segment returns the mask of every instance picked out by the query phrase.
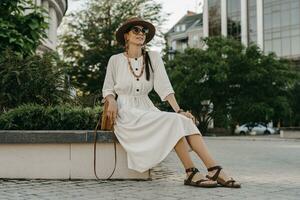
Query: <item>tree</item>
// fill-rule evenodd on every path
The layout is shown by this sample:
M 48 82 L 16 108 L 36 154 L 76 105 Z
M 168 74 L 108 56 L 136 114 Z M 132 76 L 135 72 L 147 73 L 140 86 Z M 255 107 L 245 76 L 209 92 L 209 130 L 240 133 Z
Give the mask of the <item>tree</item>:
M 231 115 L 235 121 L 242 123 L 249 121 L 259 121 L 266 122 L 273 120 L 274 122 L 283 121 L 287 122 L 290 116 L 291 110 L 291 106 L 289 102 L 290 94 L 291 96 L 290 90 L 293 86 L 298 78 L 298 74 L 294 67 L 290 64 L 288 60 L 278 58 L 273 52 L 266 55 L 261 52 L 257 46 L 253 45 L 246 49 L 242 59 L 245 61 L 241 66 L 245 70 L 242 74 L 239 69 L 234 70 L 232 76 L 238 77 L 231 84 L 240 86 L 236 88 L 232 88 L 233 95 Z M 239 81 L 240 78 L 243 81 Z
M 294 86 L 291 91 L 291 99 L 290 97 L 292 108 L 292 112 L 290 116 L 290 125 L 293 126 L 300 126 L 300 81 L 298 80 L 296 84 Z
M 93 0 L 88 3 L 87 9 L 82 11 L 70 14 L 67 18 L 68 27 L 66 32 L 60 37 L 61 43 L 59 47 L 63 54 L 64 59 L 69 63 L 69 68 L 68 72 L 71 78 L 71 84 L 75 86 L 77 90 L 82 92 L 82 96 L 88 96 L 94 94 L 100 94 L 105 76 L 107 63 L 110 56 L 114 54 L 122 51 L 122 47 L 116 43 L 115 34 L 116 29 L 128 18 L 134 16 L 139 16 L 154 23 L 158 31 L 158 35 L 162 35 L 160 29 L 161 25 L 165 20 L 161 12 L 162 6 L 154 1 L 152 0 L 125 0 L 121 1 L 111 0 L 107 0 L 99 1 Z
M 282 120 L 288 118 L 291 111 L 291 106 L 289 102 L 290 88 L 292 88 L 298 76 L 294 68 L 285 60 L 277 58 L 273 53 L 265 55 L 254 45 L 247 48 L 238 41 L 231 38 L 217 37 L 204 38 L 205 45 L 207 46 L 206 50 L 188 48 L 182 53 L 177 52 L 174 59 L 168 62 L 166 66 L 168 69 L 177 94 L 178 100 L 181 106 L 191 109 L 198 119 L 203 119 L 200 129 L 205 131 L 208 123 L 210 119 L 214 119 L 214 123 L 216 127 L 223 127 L 227 128 L 231 126 L 233 128 L 236 123 L 242 123 L 252 121 L 257 121 Z M 213 108 L 210 113 L 205 106 L 200 103 L 208 99 L 213 104 Z M 202 117 L 205 113 L 206 117 Z
M 44 19 L 44 15 L 43 14 L 45 10 L 41 8 L 34 5 L 31 0 L 1 0 L 0 5 L 0 53 L 2 54 L 4 50 L 8 48 L 12 49 L 14 52 L 20 56 L 24 56 L 33 55 L 36 49 L 41 43 L 41 39 L 46 37 L 46 33 L 45 30 L 48 26 Z M 30 10 L 33 11 L 25 15 L 25 10 Z

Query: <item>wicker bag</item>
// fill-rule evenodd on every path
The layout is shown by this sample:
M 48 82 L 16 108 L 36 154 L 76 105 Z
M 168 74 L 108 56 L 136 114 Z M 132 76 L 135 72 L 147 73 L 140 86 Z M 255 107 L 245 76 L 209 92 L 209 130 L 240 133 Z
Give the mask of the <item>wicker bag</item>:
M 110 118 L 105 115 L 107 115 L 107 111 L 109 102 L 108 101 L 104 99 L 104 103 L 103 110 L 101 118 L 102 118 L 101 123 L 101 130 L 107 130 L 112 131 L 113 129 L 113 121 L 109 119 Z

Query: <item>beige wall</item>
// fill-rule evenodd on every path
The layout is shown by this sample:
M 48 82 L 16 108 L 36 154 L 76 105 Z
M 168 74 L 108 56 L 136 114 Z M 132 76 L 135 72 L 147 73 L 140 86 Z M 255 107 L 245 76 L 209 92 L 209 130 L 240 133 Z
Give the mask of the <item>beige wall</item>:
M 0 171 L 0 178 L 12 178 L 41 179 L 95 179 L 93 171 L 93 143 L 83 144 L 77 144 L 0 144 L 0 156 L 1 160 Z M 106 178 L 111 174 L 114 167 L 114 147 L 113 143 L 97 143 L 97 173 L 100 178 Z M 140 173 L 134 170 L 128 169 L 127 164 L 127 154 L 121 145 L 118 142 L 117 147 L 117 164 L 115 172 L 111 179 L 150 179 L 150 170 L 143 173 Z

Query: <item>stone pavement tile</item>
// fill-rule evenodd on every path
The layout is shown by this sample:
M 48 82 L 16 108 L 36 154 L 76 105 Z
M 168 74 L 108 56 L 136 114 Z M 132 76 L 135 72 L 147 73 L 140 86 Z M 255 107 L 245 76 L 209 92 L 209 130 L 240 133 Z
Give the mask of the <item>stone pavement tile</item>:
M 176 200 L 185 199 L 194 200 L 198 199 L 205 200 L 212 200 L 216 199 L 220 200 L 265 200 L 270 199 L 299 200 L 300 176 L 299 171 L 300 161 L 299 157 L 300 153 L 300 141 L 274 140 L 244 140 L 216 139 L 204 138 L 210 151 L 214 157 L 224 168 L 228 174 L 233 176 L 237 180 L 242 183 L 242 189 L 233 189 L 220 187 L 207 189 L 182 185 L 186 175 L 182 164 L 177 156 L 175 150 L 171 151 L 167 158 L 152 169 L 152 181 L 133 181 L 129 180 L 121 181 L 108 181 L 82 180 L 71 181 L 55 180 L 0 180 L 0 200 L 42 199 L 58 199 L 69 200 L 74 199 L 121 200 L 125 199 L 136 200 L 151 200 L 155 199 L 160 200 Z M 192 159 L 201 172 L 205 174 L 207 172 L 202 162 L 194 152 L 190 152 Z

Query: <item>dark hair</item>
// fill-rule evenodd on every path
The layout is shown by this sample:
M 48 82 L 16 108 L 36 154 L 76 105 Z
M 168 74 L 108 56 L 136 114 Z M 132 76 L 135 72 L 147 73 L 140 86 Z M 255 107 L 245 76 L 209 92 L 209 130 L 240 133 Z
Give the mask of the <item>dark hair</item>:
M 150 79 L 149 64 L 151 68 L 152 73 L 153 71 L 152 65 L 148 51 L 145 50 L 145 48 L 142 48 L 142 53 L 144 58 L 146 69 L 146 80 L 150 81 L 148 80 Z

